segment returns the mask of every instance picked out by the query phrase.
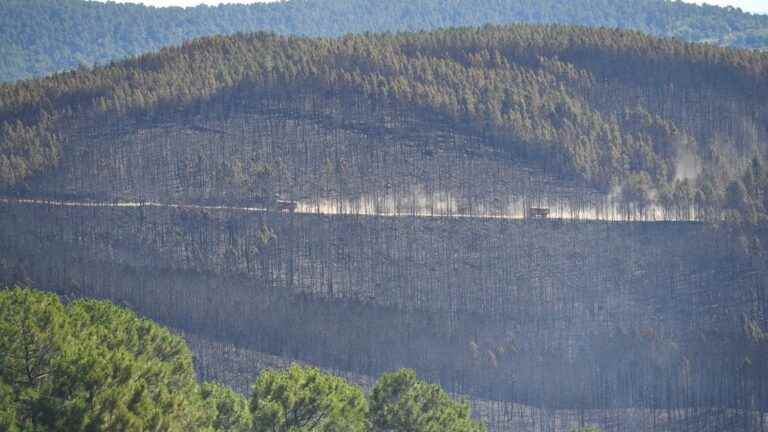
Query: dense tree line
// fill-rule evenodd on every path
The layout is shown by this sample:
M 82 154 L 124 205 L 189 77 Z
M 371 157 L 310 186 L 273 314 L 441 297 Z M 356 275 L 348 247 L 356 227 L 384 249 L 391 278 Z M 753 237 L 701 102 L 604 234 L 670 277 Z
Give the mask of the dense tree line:
M 327 36 L 375 31 L 429 30 L 434 28 L 522 22 L 533 23 L 558 23 L 635 29 L 652 34 L 740 47 L 761 48 L 768 46 L 768 17 L 748 14 L 737 9 L 694 5 L 663 0 L 624 1 L 620 0 L 539 1 L 521 0 L 457 0 L 446 2 L 437 0 L 421 1 L 417 4 L 404 0 L 381 2 L 369 0 L 333 0 L 295 1 L 244 6 L 231 5 L 214 7 L 180 8 L 154 8 L 137 5 L 107 4 L 77 0 L 5 0 L 0 7 L 0 55 L 4 60 L 0 68 L 0 82 L 47 74 L 84 65 L 106 62 L 151 51 L 198 36 L 262 30 L 285 34 Z
M 631 184 L 625 196 L 641 211 L 646 197 L 671 189 L 674 205 L 691 209 L 696 191 L 717 190 L 756 153 L 764 152 L 767 110 L 762 102 L 768 91 L 768 55 L 658 39 L 635 32 L 553 26 L 516 26 L 434 31 L 430 33 L 352 36 L 335 39 L 308 39 L 259 34 L 203 39 L 106 67 L 61 74 L 49 78 L 0 87 L 0 182 L 19 188 L 30 178 L 51 171 L 58 161 L 85 144 L 66 134 L 77 128 L 97 130 L 107 125 L 113 130 L 137 128 L 136 122 L 189 122 L 196 117 L 226 117 L 243 110 L 262 107 L 270 100 L 293 100 L 300 114 L 322 118 L 330 107 L 392 107 L 391 129 L 397 131 L 415 116 L 432 125 L 479 136 L 485 144 L 515 159 L 541 167 L 561 179 L 575 179 L 605 192 Z M 374 128 L 378 119 L 372 115 L 362 122 Z M 353 116 L 343 108 L 335 114 Z
M 267 370 L 261 373 L 254 384 L 250 402 L 226 387 L 211 383 L 197 384 L 193 367 L 193 359 L 183 339 L 155 323 L 105 301 L 79 300 L 64 304 L 57 296 L 21 287 L 8 287 L 0 290 L 0 404 L 0 429 L 7 432 L 141 430 L 228 432 L 267 431 L 279 432 L 342 431 L 482 432 L 486 428 L 471 418 L 468 403 L 453 400 L 440 387 L 420 381 L 413 371 L 405 370 L 383 375 L 367 398 L 361 389 L 339 378 L 314 368 L 294 365 L 286 370 Z
M 750 164 L 744 171 L 743 175 L 729 183 L 725 192 L 724 205 L 727 211 L 725 218 L 733 223 L 751 226 L 758 225 L 765 225 L 768 220 L 768 170 L 765 166 L 768 161 L 762 161 L 758 158 L 753 158 Z

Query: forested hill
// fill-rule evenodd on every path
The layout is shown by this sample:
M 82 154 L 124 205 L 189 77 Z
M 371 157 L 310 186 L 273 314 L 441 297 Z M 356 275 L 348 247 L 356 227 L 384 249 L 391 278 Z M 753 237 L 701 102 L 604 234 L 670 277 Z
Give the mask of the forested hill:
M 341 99 L 341 119 L 354 119 L 370 129 L 388 127 L 403 134 L 409 119 L 420 119 L 435 127 L 472 134 L 510 159 L 546 169 L 553 177 L 578 181 L 607 193 L 620 183 L 631 184 L 625 192 L 644 204 L 651 189 L 659 190 L 658 200 L 670 199 L 674 188 L 682 186 L 682 195 L 691 196 L 698 189 L 711 200 L 735 174 L 740 175 L 753 156 L 764 154 L 768 127 L 768 54 L 678 42 L 621 30 L 519 25 L 386 35 L 347 36 L 339 39 L 287 37 L 261 34 L 206 38 L 105 67 L 59 74 L 48 78 L 0 86 L 0 184 L 7 188 L 22 188 L 28 180 L 52 171 L 62 159 L 82 150 L 83 142 L 67 137 L 75 128 L 124 128 L 139 121 L 148 124 L 201 116 L 221 118 L 275 101 L 297 101 L 293 111 L 316 119 Z M 377 120 L 373 112 L 383 106 L 395 111 L 394 117 Z
M 197 36 L 256 31 L 271 31 L 281 34 L 320 36 L 335 36 L 352 32 L 412 31 L 448 27 L 516 23 L 555 23 L 635 29 L 652 34 L 738 47 L 761 48 L 768 46 L 768 16 L 748 14 L 736 9 L 693 5 L 676 1 L 654 0 L 423 0 L 416 2 L 409 0 L 291 0 L 272 4 L 240 5 L 187 8 L 154 8 L 137 5 L 93 2 L 78 0 L 3 0 L 0 7 L 0 81 L 9 81 L 74 68 L 81 64 L 103 63 L 133 55 L 147 52 Z

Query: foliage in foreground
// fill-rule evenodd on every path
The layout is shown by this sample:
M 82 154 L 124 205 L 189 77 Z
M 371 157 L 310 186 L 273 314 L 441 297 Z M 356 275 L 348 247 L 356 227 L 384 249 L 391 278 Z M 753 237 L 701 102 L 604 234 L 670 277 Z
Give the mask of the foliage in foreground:
M 469 404 L 462 402 L 455 402 L 437 385 L 426 383 L 418 379 L 415 372 L 411 370 L 402 370 L 396 373 L 386 374 L 381 377 L 373 391 L 370 402 L 370 414 L 373 430 L 378 431 L 432 431 L 455 432 L 466 431 L 479 432 L 485 430 L 483 426 L 471 418 Z
M 161 326 L 107 301 L 81 300 L 63 304 L 57 296 L 22 287 L 13 287 L 0 292 L 0 431 L 14 432 L 61 431 L 230 431 L 317 432 L 364 431 L 485 431 L 480 423 L 471 419 L 469 405 L 451 399 L 440 387 L 420 381 L 413 371 L 405 370 L 386 375 L 377 383 L 369 403 L 361 389 L 340 378 L 311 367 L 294 366 L 284 371 L 266 370 L 257 379 L 250 402 L 230 389 L 211 383 L 198 384 L 190 351 L 182 339 Z
M 357 387 L 350 384 L 341 378 L 327 374 L 313 368 L 303 368 L 295 364 L 286 371 L 267 370 L 260 374 L 253 388 L 251 410 L 254 414 L 253 429 L 258 430 L 289 431 L 309 430 L 321 432 L 346 431 L 366 431 L 367 404 L 363 392 Z
M 232 425 L 245 422 L 248 417 L 244 410 L 220 408 L 242 405 L 238 400 L 243 398 L 213 384 L 206 384 L 201 388 L 196 381 L 192 357 L 184 341 L 166 329 L 127 310 L 104 301 L 79 300 L 65 305 L 54 295 L 17 287 L 0 292 L 0 406 L 0 430 L 16 431 L 145 430 L 181 431 L 242 430 L 236 427 L 218 428 L 220 424 Z

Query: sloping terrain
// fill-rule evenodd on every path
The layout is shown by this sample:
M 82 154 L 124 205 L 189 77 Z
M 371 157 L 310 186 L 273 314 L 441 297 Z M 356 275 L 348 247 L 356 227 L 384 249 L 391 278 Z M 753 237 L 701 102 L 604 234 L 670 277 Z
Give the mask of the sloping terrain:
M 494 195 L 493 187 L 510 188 L 514 198 L 494 196 L 504 208 L 512 201 L 552 195 L 533 188 L 525 194 L 512 173 L 531 168 L 569 190 L 592 189 L 604 195 L 621 195 L 626 212 L 642 215 L 654 204 L 678 216 L 690 208 L 715 209 L 728 181 L 741 174 L 753 155 L 765 153 L 768 59 L 765 55 L 655 39 L 636 33 L 556 27 L 515 26 L 441 31 L 421 34 L 351 36 L 339 39 L 302 39 L 257 35 L 207 39 L 108 67 L 0 87 L 0 183 L 8 193 L 120 199 L 177 201 L 214 199 L 233 203 L 277 193 L 298 201 L 305 198 L 358 200 L 393 188 L 402 196 L 405 184 L 443 195 L 445 200 Z M 580 201 L 594 200 L 585 193 L 575 193 Z M 462 167 L 462 160 L 472 160 L 475 166 Z M 471 178 L 469 190 L 459 190 Z
M 764 210 L 768 179 L 757 155 L 765 154 L 768 118 L 768 57 L 762 54 L 651 38 L 635 32 L 558 27 L 510 26 L 413 34 L 352 36 L 336 39 L 308 39 L 259 34 L 204 39 L 114 65 L 0 87 L 0 183 L 0 281 L 23 281 L 70 296 L 106 297 L 203 341 L 197 346 L 201 372 L 243 388 L 226 370 L 230 361 L 214 352 L 219 349 L 298 360 L 361 377 L 409 366 L 455 393 L 472 396 L 496 429 L 562 430 L 579 423 L 598 423 L 607 431 L 687 431 L 693 428 L 758 431 L 766 428 L 768 329 Z M 534 218 L 533 209 L 550 210 L 552 218 Z
M 28 279 L 39 286 L 70 295 L 110 298 L 161 322 L 220 343 L 313 363 L 324 367 L 368 375 L 406 366 L 454 391 L 485 399 L 550 408 L 596 410 L 618 409 L 679 410 L 682 417 L 703 415 L 693 408 L 731 409 L 743 417 L 763 408 L 764 368 L 742 368 L 744 358 L 759 358 L 762 347 L 752 345 L 744 327 L 760 322 L 767 308 L 765 261 L 754 261 L 727 232 L 715 232 L 700 223 L 624 223 L 294 215 L 269 212 L 190 211 L 153 208 L 83 208 L 22 204 L 3 206 L 2 241 L 12 253 L 5 254 L 2 273 L 8 279 Z M 684 421 L 670 430 L 687 430 Z M 625 430 L 621 424 L 606 430 Z M 728 414 L 714 409 L 714 417 Z
M 603 430 L 640 431 L 661 430 L 692 430 L 710 432 L 749 429 L 759 430 L 761 418 L 763 422 L 768 421 L 764 413 L 735 410 L 724 410 L 712 407 L 685 407 L 672 409 L 634 408 L 588 409 L 555 409 L 541 408 L 504 401 L 473 398 L 471 402 L 473 413 L 483 420 L 491 431 L 537 431 L 570 432 L 575 428 L 589 426 L 597 427 Z M 266 354 L 191 334 L 185 332 L 184 336 L 195 355 L 197 368 L 202 378 L 219 381 L 245 394 L 249 389 L 247 385 L 265 368 L 285 368 L 291 363 L 291 359 Z M 364 388 L 370 388 L 374 381 L 373 377 L 350 373 L 346 371 L 330 369 L 329 372 L 340 375 Z
M 536 0 L 422 0 L 416 3 L 406 0 L 389 0 L 385 3 L 371 0 L 333 0 L 291 1 L 263 4 L 188 8 L 154 8 L 131 4 L 119 4 L 77 0 L 4 0 L 0 5 L 0 55 L 4 60 L 0 66 L 0 82 L 39 76 L 94 63 L 105 63 L 144 53 L 199 36 L 256 31 L 272 31 L 280 34 L 335 36 L 351 33 L 429 30 L 442 27 L 477 26 L 486 24 L 535 23 L 554 23 L 634 29 L 661 36 L 677 37 L 685 40 L 748 48 L 765 48 L 768 44 L 768 17 L 748 14 L 736 9 L 705 6 L 662 0 Z
M 329 114 L 301 111 L 297 103 L 273 103 L 266 101 L 258 111 L 234 114 L 225 119 L 211 119 L 201 116 L 188 120 L 125 127 L 121 130 L 106 128 L 82 128 L 68 137 L 64 147 L 74 150 L 65 154 L 58 169 L 29 183 L 27 194 L 36 197 L 54 197 L 111 201 L 248 205 L 259 206 L 258 197 L 275 194 L 298 203 L 301 210 L 328 213 L 468 214 L 503 215 L 522 215 L 526 203 L 546 204 L 561 210 L 561 217 L 600 208 L 609 211 L 606 195 L 575 181 L 562 181 L 547 175 L 544 170 L 514 161 L 508 154 L 487 145 L 483 137 L 432 125 L 390 110 L 371 115 L 371 110 L 359 109 L 357 116 L 344 110 Z M 326 99 L 328 107 L 335 101 Z

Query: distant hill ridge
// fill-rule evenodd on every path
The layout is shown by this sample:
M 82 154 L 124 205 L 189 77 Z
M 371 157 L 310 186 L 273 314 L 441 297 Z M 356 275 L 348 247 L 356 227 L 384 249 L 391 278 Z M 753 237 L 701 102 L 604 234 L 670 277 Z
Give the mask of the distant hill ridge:
M 737 47 L 768 48 L 768 16 L 747 14 L 738 9 L 693 5 L 676 1 L 648 0 L 423 0 L 416 2 L 409 0 L 291 0 L 279 3 L 187 8 L 155 8 L 132 4 L 101 3 L 78 0 L 3 0 L 0 7 L 0 81 L 11 81 L 74 68 L 81 64 L 103 63 L 151 51 L 198 36 L 239 32 L 268 31 L 284 34 L 319 36 L 336 36 L 348 33 L 428 30 L 442 27 L 473 26 L 486 24 L 531 23 L 555 23 L 635 29 L 651 34 Z

